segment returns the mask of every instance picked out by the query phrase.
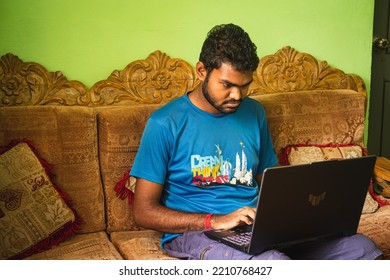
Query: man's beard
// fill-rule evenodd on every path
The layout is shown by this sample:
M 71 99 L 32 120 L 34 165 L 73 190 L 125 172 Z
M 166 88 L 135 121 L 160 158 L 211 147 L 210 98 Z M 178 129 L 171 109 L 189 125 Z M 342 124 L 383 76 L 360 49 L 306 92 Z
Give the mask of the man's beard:
M 224 101 L 221 105 L 218 105 L 208 90 L 209 74 L 207 74 L 204 81 L 202 85 L 202 92 L 205 98 L 215 109 L 224 114 L 228 114 L 236 112 L 236 111 L 238 108 L 237 106 L 235 109 L 229 108 L 224 108 L 224 105 L 230 103 L 235 103 L 240 102 L 241 104 L 242 100 L 240 99 L 239 101 L 231 100 Z

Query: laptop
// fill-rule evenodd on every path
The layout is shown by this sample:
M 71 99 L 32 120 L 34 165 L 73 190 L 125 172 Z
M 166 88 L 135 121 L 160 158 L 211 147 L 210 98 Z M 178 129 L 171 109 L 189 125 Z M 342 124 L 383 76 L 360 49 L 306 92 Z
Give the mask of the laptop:
M 340 236 L 354 235 L 357 229 L 377 156 L 371 155 L 358 158 L 325 161 L 299 165 L 279 166 L 268 168 L 264 171 L 260 189 L 255 218 L 251 226 L 242 226 L 229 230 L 211 230 L 205 231 L 205 235 L 251 255 L 255 255 L 270 249 L 282 249 L 295 244 Z

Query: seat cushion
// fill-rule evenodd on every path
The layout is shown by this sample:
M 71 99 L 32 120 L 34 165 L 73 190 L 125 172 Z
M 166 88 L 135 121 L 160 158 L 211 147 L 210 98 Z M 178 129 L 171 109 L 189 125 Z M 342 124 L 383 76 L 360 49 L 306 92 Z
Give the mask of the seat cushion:
M 149 230 L 143 230 L 141 231 L 129 231 L 115 232 L 111 233 L 111 240 L 116 247 L 124 258 L 128 260 L 163 260 L 176 259 L 169 256 L 161 249 L 160 245 L 160 241 L 161 233 L 155 231 Z
M 98 232 L 96 233 L 81 234 L 73 237 L 67 241 L 58 245 L 47 251 L 33 255 L 25 259 L 32 260 L 119 260 L 123 258 L 121 256 L 114 246 L 109 240 L 107 234 L 104 232 Z

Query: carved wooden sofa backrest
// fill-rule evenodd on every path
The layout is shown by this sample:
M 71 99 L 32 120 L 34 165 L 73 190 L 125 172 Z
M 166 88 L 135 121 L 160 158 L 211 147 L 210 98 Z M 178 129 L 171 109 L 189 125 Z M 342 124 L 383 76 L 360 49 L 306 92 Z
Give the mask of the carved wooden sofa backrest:
M 0 58 L 0 106 L 52 105 L 81 106 L 95 106 L 149 104 L 163 104 L 193 89 L 198 83 L 193 67 L 183 59 L 173 58 L 159 51 L 155 51 L 145 59 L 131 62 L 122 70 L 116 70 L 105 80 L 99 81 L 89 89 L 79 81 L 69 81 L 60 71 L 50 72 L 40 64 L 33 62 L 23 62 L 16 56 L 12 54 L 6 54 Z M 250 87 L 249 94 L 254 95 L 324 89 L 350 89 L 366 95 L 366 91 L 362 79 L 356 75 L 349 75 L 338 69 L 331 67 L 324 61 L 319 61 L 309 54 L 299 52 L 288 46 L 271 55 L 261 58 L 258 69 L 254 74 L 254 81 Z

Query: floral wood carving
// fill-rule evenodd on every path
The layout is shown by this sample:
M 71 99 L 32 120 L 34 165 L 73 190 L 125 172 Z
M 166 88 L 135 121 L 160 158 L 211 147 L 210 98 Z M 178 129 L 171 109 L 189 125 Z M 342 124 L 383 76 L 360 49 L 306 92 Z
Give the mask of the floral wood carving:
M 310 54 L 297 52 L 294 48 L 287 46 L 278 51 L 273 55 L 269 55 L 262 58 L 256 71 L 256 78 L 252 87 L 252 94 L 260 94 L 278 92 L 289 92 L 305 90 L 326 89 L 352 89 L 366 95 L 364 84 L 361 78 L 355 75 L 349 75 L 338 69 L 330 67 L 326 61 L 319 61 Z
M 163 104 L 195 88 L 199 83 L 196 77 L 194 68 L 185 61 L 177 58 L 171 58 L 161 51 L 156 51 L 143 60 L 139 60 L 129 63 L 124 70 L 116 70 L 105 80 L 98 82 L 89 90 L 79 81 L 70 81 L 60 72 L 49 72 L 44 67 L 37 63 L 21 61 L 18 57 L 11 54 L 4 55 L 0 59 L 0 106 L 43 105 L 76 105 L 89 106 L 147 104 Z M 326 61 L 319 61 L 309 54 L 298 52 L 288 45 L 273 55 L 269 55 L 262 58 L 254 75 L 254 81 L 250 86 L 248 94 L 253 95 L 267 94 L 275 92 L 290 92 L 302 90 L 331 89 L 352 89 L 366 96 L 366 91 L 363 80 L 357 75 L 347 74 L 340 70 L 329 66 Z
M 23 62 L 18 57 L 11 54 L 6 54 L 0 58 L 0 107 L 11 106 L 40 105 L 88 105 L 89 99 L 86 86 L 77 81 L 68 81 L 66 77 L 60 72 L 50 72 L 42 66 L 36 63 L 30 62 Z
M 137 60 L 127 65 L 125 69 L 119 71 L 115 70 L 108 78 L 95 84 L 91 89 L 91 100 L 94 105 L 131 104 L 154 104 L 165 103 L 193 89 L 197 84 L 196 76 L 193 67 L 183 60 L 170 57 L 159 51 L 155 51 L 144 60 Z

